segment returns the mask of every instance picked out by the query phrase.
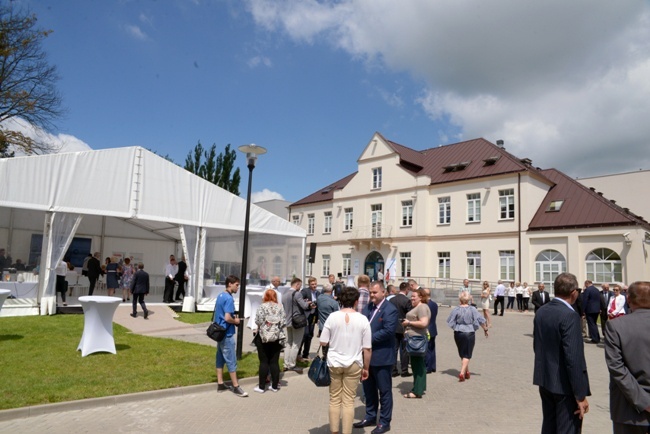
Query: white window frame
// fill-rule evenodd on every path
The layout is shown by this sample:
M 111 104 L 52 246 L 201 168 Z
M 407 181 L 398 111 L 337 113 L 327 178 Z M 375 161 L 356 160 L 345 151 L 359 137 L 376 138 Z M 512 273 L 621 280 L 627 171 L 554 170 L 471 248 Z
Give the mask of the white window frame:
M 481 280 L 481 251 L 467 251 L 467 278 L 471 280 Z
M 382 204 L 372 204 L 371 207 L 371 238 L 380 238 L 382 233 Z
M 314 235 L 315 227 L 315 214 L 312 213 L 307 215 L 308 224 L 307 225 L 307 234 L 310 235 Z
M 305 270 L 306 276 L 310 276 L 312 275 L 313 263 L 311 263 L 307 261 L 305 265 Z
M 622 282 L 623 271 L 622 266 L 622 262 L 618 253 L 608 248 L 598 248 L 589 252 L 586 257 L 586 278 L 596 283 L 607 283 Z
M 352 263 L 351 258 L 351 254 L 347 253 L 348 254 L 342 254 L 342 275 L 346 277 L 351 275 L 351 267 Z
M 515 250 L 505 250 L 503 251 L 499 251 L 500 269 L 500 279 L 508 281 L 515 281 Z
M 536 256 L 535 265 L 536 274 L 535 276 L 536 282 L 543 283 L 551 295 L 554 295 L 554 283 L 556 276 L 566 271 L 566 260 L 563 254 L 555 250 L 548 249 L 542 251 Z
M 400 272 L 402 278 L 406 278 L 411 277 L 411 252 L 401 252 L 400 255 L 400 262 L 401 268 Z
M 326 234 L 330 234 L 332 231 L 332 212 L 330 211 L 325 211 L 324 214 L 324 224 L 323 233 Z
M 480 193 L 471 193 L 467 195 L 467 223 L 477 223 L 481 221 L 481 197 Z
M 401 227 L 411 227 L 413 224 L 413 200 L 406 200 L 402 202 L 402 214 Z
M 372 168 L 372 189 L 374 190 L 383 188 L 382 187 L 382 167 Z
M 450 252 L 438 252 L 438 278 L 445 279 L 450 279 L 450 265 L 451 267 L 450 260 Z
M 276 255 L 273 260 L 273 275 L 276 276 L 280 276 L 283 274 L 282 271 L 282 257 L 278 255 Z
M 322 275 L 320 276 L 325 276 L 325 277 L 329 276 L 330 272 L 330 267 L 331 257 L 328 253 L 327 255 L 322 255 L 322 262 L 323 260 L 322 267 Z
M 450 196 L 447 196 L 438 198 L 438 225 L 446 225 L 450 224 L 451 220 L 451 200 Z
M 499 190 L 499 210 L 500 208 L 499 220 L 514 220 L 515 216 L 515 208 L 514 187 L 509 189 Z
M 345 208 L 344 211 L 344 231 L 348 232 L 352 230 L 353 228 L 353 208 Z

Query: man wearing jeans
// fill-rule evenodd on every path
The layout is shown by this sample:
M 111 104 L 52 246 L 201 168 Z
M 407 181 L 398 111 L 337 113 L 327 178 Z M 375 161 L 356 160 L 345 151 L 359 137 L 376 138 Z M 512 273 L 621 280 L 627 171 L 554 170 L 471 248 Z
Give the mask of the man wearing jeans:
M 233 275 L 227 277 L 225 282 L 226 288 L 225 292 L 219 294 L 216 303 L 213 321 L 226 329 L 226 335 L 222 341 L 217 343 L 216 366 L 218 384 L 217 391 L 232 390 L 237 396 L 244 397 L 249 395 L 239 387 L 236 371 L 237 367 L 235 330 L 235 325 L 239 325 L 241 320 L 236 316 L 233 295 L 238 292 L 240 284 L 240 279 Z M 223 368 L 226 364 L 232 383 L 232 389 L 231 389 L 223 383 Z

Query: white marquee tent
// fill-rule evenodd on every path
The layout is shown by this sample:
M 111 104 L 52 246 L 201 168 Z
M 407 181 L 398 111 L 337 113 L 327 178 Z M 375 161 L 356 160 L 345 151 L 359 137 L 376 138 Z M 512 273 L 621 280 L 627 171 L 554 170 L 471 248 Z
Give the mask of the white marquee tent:
M 42 243 L 38 300 L 41 314 L 54 314 L 56 301 L 54 268 L 62 259 L 75 234 L 93 238 L 92 251 L 111 251 L 109 247 L 118 243 L 136 243 L 138 249 L 158 252 L 154 262 L 162 266 L 164 259 L 177 244 L 181 244 L 191 276 L 188 291 L 182 310 L 194 310 L 194 302 L 202 293 L 206 256 L 219 255 L 221 259 L 241 264 L 246 201 L 212 184 L 176 165 L 140 147 L 130 147 L 103 150 L 0 159 L 0 248 L 7 246 L 13 252 L 25 247 L 27 236 L 33 233 L 42 233 Z M 303 229 L 259 207 L 251 205 L 248 264 L 259 264 L 263 257 L 273 264 L 273 273 L 287 275 L 302 273 L 306 234 Z

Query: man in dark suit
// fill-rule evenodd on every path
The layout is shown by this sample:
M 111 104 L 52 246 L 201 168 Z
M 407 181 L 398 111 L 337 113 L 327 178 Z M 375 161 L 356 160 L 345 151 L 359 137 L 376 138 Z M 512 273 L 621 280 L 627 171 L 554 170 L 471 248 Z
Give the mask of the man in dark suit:
M 427 349 L 425 356 L 425 361 L 427 373 L 431 373 L 436 372 L 436 364 L 435 341 L 437 334 L 437 329 L 436 320 L 438 312 L 438 304 L 430 298 L 430 289 L 424 289 L 429 298 L 427 304 L 429 307 L 431 315 L 428 327 L 429 335 L 429 339 Z
M 602 290 L 600 296 L 600 310 L 601 330 L 604 336 L 605 331 L 605 327 L 608 319 L 608 311 L 609 303 L 611 298 L 614 294 L 610 289 L 609 284 L 605 283 L 602 286 Z
M 571 306 L 579 295 L 579 288 L 575 275 L 568 273 L 561 273 L 556 277 L 554 285 L 555 295 L 553 301 L 539 308 L 534 320 L 534 347 L 535 359 L 533 383 L 538 386 L 541 398 L 543 415 L 542 434 L 561 433 L 581 433 L 583 415 L 588 412 L 589 405 L 586 397 L 590 395 L 590 391 L 581 330 L 581 319 Z
M 534 291 L 532 297 L 532 302 L 535 307 L 535 314 L 539 308 L 550 301 L 550 297 L 548 292 L 545 292 L 545 286 L 542 282 L 538 286 L 538 291 Z
M 407 295 L 411 286 L 406 282 L 402 282 L 399 286 L 399 293 L 397 294 L 389 300 L 397 309 L 398 313 L 398 321 L 395 336 L 396 343 L 395 350 L 396 354 L 394 368 L 393 366 L 392 376 L 395 377 L 401 374 L 404 378 L 410 375 L 408 372 L 409 358 L 408 353 L 406 350 L 406 343 L 404 339 L 404 329 L 401 323 L 406 317 L 406 313 L 412 309 L 411 301 Z M 400 362 L 400 368 L 398 372 L 397 364 L 397 353 L 399 350 Z
M 600 293 L 596 287 L 593 284 L 591 280 L 585 280 L 585 289 L 582 295 L 582 306 L 583 314 L 586 319 L 590 340 L 590 342 L 596 344 L 600 343 L 600 336 L 597 325 L 597 322 L 601 307 L 600 302 Z
M 89 280 L 89 288 L 88 295 L 93 295 L 94 289 L 99 276 L 105 274 L 101 267 L 100 258 L 100 252 L 95 252 L 93 257 L 88 260 L 88 265 L 87 276 Z
M 386 293 L 382 282 L 375 281 L 370 284 L 370 302 L 363 312 L 368 318 L 370 323 L 372 336 L 372 354 L 368 379 L 362 382 L 366 401 L 366 407 L 365 416 L 363 420 L 354 424 L 354 428 L 363 428 L 367 426 L 373 426 L 377 424 L 377 415 L 379 409 L 379 423 L 376 428 L 372 430 L 370 434 L 380 434 L 390 431 L 393 404 L 391 371 L 395 361 L 395 332 L 398 321 L 398 312 L 393 304 L 385 299 Z
M 650 364 L 650 335 L 647 331 L 647 326 L 650 322 L 650 282 L 635 282 L 629 287 L 628 298 L 632 313 L 624 315 L 614 320 L 608 322 L 605 331 L 605 356 L 610 376 L 610 413 L 613 424 L 613 433 L 648 433 L 650 426 L 650 373 L 647 368 Z
M 181 260 L 177 263 L 178 269 L 174 279 L 178 284 L 178 288 L 177 288 L 175 297 L 175 301 L 181 301 L 185 296 L 185 284 L 188 278 L 186 271 L 187 271 L 187 265 L 185 261 L 185 256 L 182 256 Z
M 308 280 L 308 286 L 301 290 L 301 297 L 306 300 L 310 307 L 310 311 L 306 311 L 307 317 L 307 325 L 305 329 L 302 342 L 298 354 L 301 355 L 301 360 L 308 360 L 309 356 L 310 348 L 314 333 L 315 325 L 318 320 L 317 301 L 320 291 L 317 290 L 317 279 L 311 276 Z
M 149 274 L 143 270 L 144 265 L 141 261 L 138 265 L 138 270 L 134 274 L 130 286 L 130 291 L 133 296 L 133 311 L 130 315 L 135 318 L 137 315 L 137 304 L 140 303 L 144 313 L 144 320 L 148 319 L 149 312 L 144 301 L 145 295 L 149 293 L 150 287 L 150 283 Z

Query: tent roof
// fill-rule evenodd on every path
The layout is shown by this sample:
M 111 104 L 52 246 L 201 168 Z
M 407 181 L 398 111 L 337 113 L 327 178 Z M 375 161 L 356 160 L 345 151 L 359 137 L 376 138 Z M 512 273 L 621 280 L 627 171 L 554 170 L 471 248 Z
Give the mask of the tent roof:
M 168 236 L 178 238 L 178 225 L 187 225 L 240 232 L 244 229 L 246 206 L 245 200 L 191 173 L 171 162 L 141 147 L 128 147 L 111 149 L 0 159 L 0 207 L 117 217 L 161 234 L 168 230 Z M 305 230 L 257 206 L 251 204 L 250 233 L 306 238 Z

